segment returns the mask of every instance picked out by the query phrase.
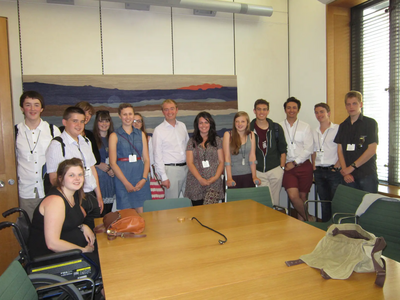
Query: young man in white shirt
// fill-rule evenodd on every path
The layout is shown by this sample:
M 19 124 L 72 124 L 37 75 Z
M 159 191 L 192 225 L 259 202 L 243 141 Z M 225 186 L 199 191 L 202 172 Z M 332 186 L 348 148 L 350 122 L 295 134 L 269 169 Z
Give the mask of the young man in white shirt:
M 54 185 L 56 182 L 56 174 L 59 163 L 66 159 L 75 158 L 83 159 L 82 160 L 85 171 L 85 179 L 83 188 L 87 198 L 82 202 L 82 206 L 85 210 L 87 214 L 85 218 L 85 222 L 92 230 L 94 227 L 94 218 L 99 218 L 104 206 L 99 184 L 97 172 L 95 166 L 96 162 L 90 140 L 81 136 L 85 123 L 85 113 L 80 107 L 68 107 L 64 112 L 62 121 L 65 128 L 61 135 L 64 146 L 64 152 L 62 149 L 63 145 L 58 141 L 53 140 L 50 145 L 46 154 L 47 168 L 47 172 L 50 178 L 50 182 Z
M 305 220 L 306 216 L 304 208 L 304 203 L 307 199 L 308 194 L 312 185 L 313 177 L 313 169 L 310 160 L 311 155 L 313 152 L 313 138 L 311 129 L 309 124 L 299 120 L 297 117 L 301 107 L 301 102 L 294 97 L 291 97 L 284 103 L 284 107 L 287 118 L 280 123 L 284 131 L 288 148 L 284 175 L 282 184 L 286 191 L 294 207 L 298 213 L 298 219 Z
M 180 197 L 180 194 L 184 195 L 185 190 L 187 173 L 188 169 L 186 163 L 186 149 L 189 138 L 185 124 L 177 120 L 178 107 L 175 101 L 171 99 L 167 99 L 162 104 L 162 111 L 165 117 L 164 122 L 157 126 L 154 131 L 152 139 L 153 143 L 154 159 L 156 172 L 161 176 L 162 184 L 166 189 L 165 192 L 165 198 L 176 198 Z
M 46 162 L 45 153 L 53 137 L 61 135 L 59 129 L 55 126 L 46 122 L 41 119 L 41 114 L 45 108 L 45 104 L 42 95 L 35 91 L 25 91 L 20 98 L 20 106 L 21 110 L 24 115 L 24 121 L 16 125 L 16 152 L 18 180 L 19 198 L 20 207 L 27 212 L 31 220 L 35 209 L 45 195 L 43 181 L 43 167 Z
M 339 126 L 330 121 L 330 107 L 325 103 L 317 103 L 314 108 L 315 115 L 320 125 L 313 131 L 314 147 L 314 152 L 312 156 L 315 183 L 317 188 L 317 192 L 320 199 L 332 201 L 334 195 L 337 187 L 341 182 L 342 177 L 340 173 L 340 165 L 337 152 L 337 145 L 334 140 L 338 131 Z M 322 221 L 325 222 L 329 221 L 331 217 L 331 203 L 321 203 L 322 211 Z

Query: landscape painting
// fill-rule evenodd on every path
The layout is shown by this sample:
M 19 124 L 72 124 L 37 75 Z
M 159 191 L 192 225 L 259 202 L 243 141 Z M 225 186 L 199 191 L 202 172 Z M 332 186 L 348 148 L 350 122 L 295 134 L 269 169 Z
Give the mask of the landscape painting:
M 193 122 L 196 115 L 201 111 L 208 111 L 213 117 L 216 123 L 218 135 L 222 136 L 224 132 L 231 129 L 234 116 L 238 109 L 237 94 L 237 81 L 236 76 L 228 75 L 23 75 L 23 91 L 34 90 L 43 95 L 45 102 L 45 108 L 42 114 L 42 118 L 50 123 L 58 126 L 62 126 L 62 116 L 64 109 L 81 101 L 88 101 L 96 110 L 108 110 L 111 114 L 115 129 L 122 125 L 118 115 L 118 106 L 122 103 L 131 103 L 136 112 L 140 112 L 144 117 L 147 132 L 151 134 L 156 126 L 163 122 L 164 118 L 161 109 L 161 103 L 166 99 L 172 99 L 177 102 L 179 111 L 177 119 L 185 123 L 189 133 L 193 133 Z M 94 116 L 86 126 L 86 129 L 93 130 Z

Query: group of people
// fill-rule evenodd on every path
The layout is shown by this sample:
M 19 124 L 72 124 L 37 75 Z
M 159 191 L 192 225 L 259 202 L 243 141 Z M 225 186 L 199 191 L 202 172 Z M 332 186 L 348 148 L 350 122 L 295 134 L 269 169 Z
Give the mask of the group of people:
M 28 212 L 33 224 L 32 242 L 43 241 L 38 252 L 57 251 L 78 248 L 85 252 L 94 252 L 95 238 L 93 234 L 94 219 L 113 209 L 135 208 L 139 213 L 143 212 L 143 201 L 151 199 L 150 178 L 156 174 L 165 190 L 165 198 L 187 197 L 196 205 L 216 203 L 223 199 L 225 188 L 239 188 L 259 186 L 269 186 L 273 203 L 278 205 L 281 186 L 285 188 L 300 220 L 306 219 L 304 204 L 314 179 L 321 199 L 332 200 L 336 187 L 341 183 L 371 192 L 377 192 L 376 151 L 378 140 L 378 130 L 376 121 L 361 114 L 362 96 L 359 92 L 352 91 L 345 95 L 345 103 L 349 116 L 340 126 L 330 121 L 330 107 L 325 103 L 316 104 L 314 110 L 319 126 L 313 131 L 309 125 L 298 118 L 301 106 L 301 101 L 291 96 L 284 104 L 286 118 L 278 124 L 269 118 L 270 104 L 262 98 L 254 102 L 255 117 L 251 122 L 247 112 L 240 111 L 234 115 L 232 130 L 225 132 L 223 138 L 218 136 L 215 121 L 209 112 L 202 111 L 194 118 L 194 133 L 190 139 L 185 124 L 177 120 L 178 104 L 172 99 L 165 100 L 161 106 L 165 120 L 154 129 L 152 137 L 147 134 L 143 117 L 128 103 L 121 104 L 117 111 L 122 123 L 121 128 L 115 129 L 109 112 L 104 110 L 96 111 L 88 102 L 81 102 L 66 109 L 63 115 L 63 128 L 58 128 L 41 119 L 40 115 L 45 106 L 43 98 L 38 92 L 27 91 L 20 97 L 20 105 L 25 120 L 16 126 L 16 148 L 20 206 Z M 330 205 L 323 207 L 322 220 L 330 219 Z M 93 132 L 84 127 L 95 113 Z M 45 196 L 46 185 L 42 180 L 47 176 L 52 186 Z

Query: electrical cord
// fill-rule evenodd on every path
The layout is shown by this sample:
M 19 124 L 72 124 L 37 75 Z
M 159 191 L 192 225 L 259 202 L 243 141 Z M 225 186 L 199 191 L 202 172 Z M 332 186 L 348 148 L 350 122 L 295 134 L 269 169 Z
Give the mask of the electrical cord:
M 192 217 L 191 220 L 195 220 L 202 226 L 214 232 L 219 234 L 225 238 L 225 241 L 221 240 L 218 241 L 221 245 L 225 244 L 227 241 L 227 239 L 225 235 L 209 227 L 202 224 L 196 217 Z

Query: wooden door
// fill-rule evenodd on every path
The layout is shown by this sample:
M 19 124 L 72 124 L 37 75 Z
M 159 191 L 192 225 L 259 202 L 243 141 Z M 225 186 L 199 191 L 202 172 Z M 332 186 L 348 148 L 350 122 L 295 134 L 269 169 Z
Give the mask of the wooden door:
M 9 58 L 7 18 L 0 16 L 0 222 L 5 221 L 1 213 L 10 208 L 18 206 L 18 196 L 15 155 L 14 128 L 11 91 L 10 70 Z M 14 236 L 11 228 L 7 228 L 0 231 L 0 273 L 1 275 L 13 259 L 18 256 L 19 247 Z M 15 221 L 16 216 L 6 218 L 10 221 Z

